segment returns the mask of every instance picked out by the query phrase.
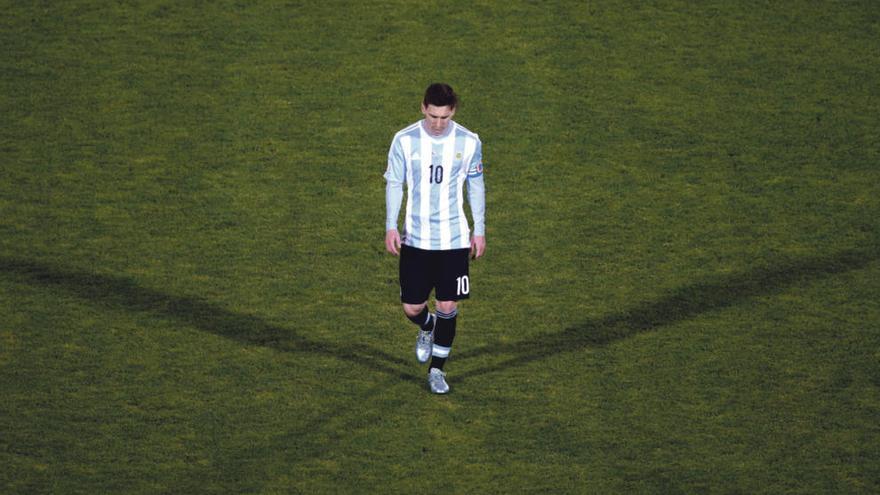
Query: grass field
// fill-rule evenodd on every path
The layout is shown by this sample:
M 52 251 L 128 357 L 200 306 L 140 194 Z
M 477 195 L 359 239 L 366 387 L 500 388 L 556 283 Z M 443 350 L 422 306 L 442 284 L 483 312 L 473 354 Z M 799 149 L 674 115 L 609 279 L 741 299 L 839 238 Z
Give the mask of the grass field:
M 1 2 L 0 31 L 0 492 L 5 494 L 186 493 L 879 493 L 880 478 L 880 6 L 872 1 L 421 2 L 154 2 Z M 452 394 L 434 397 L 425 390 L 425 369 L 411 356 L 415 332 L 399 308 L 396 259 L 384 252 L 384 168 L 393 132 L 420 118 L 418 103 L 427 83 L 452 83 L 463 100 L 455 119 L 481 135 L 486 163 L 488 250 L 471 268 L 472 298 L 461 306 L 456 342 L 447 368 Z

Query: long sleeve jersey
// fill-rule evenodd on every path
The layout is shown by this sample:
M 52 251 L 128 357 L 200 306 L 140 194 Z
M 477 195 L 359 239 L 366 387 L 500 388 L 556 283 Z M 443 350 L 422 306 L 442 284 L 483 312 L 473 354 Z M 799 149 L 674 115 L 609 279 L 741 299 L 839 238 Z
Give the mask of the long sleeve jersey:
M 404 183 L 407 189 L 403 244 L 428 251 L 470 248 L 470 231 L 463 204 L 464 190 L 467 183 L 468 200 L 474 224 L 474 235 L 485 236 L 485 191 L 482 160 L 482 145 L 478 136 L 452 120 L 444 135 L 435 137 L 425 131 L 422 120 L 399 131 L 394 137 L 388 155 L 388 164 L 384 176 L 386 180 L 386 230 L 397 229 Z

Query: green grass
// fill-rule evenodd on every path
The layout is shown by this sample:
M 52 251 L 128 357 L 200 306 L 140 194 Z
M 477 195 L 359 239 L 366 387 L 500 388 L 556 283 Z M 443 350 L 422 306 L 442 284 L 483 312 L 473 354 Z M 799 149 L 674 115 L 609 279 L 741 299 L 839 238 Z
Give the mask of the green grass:
M 880 113 L 880 9 L 872 2 L 360 2 L 4 2 L 0 25 L 0 417 L 0 493 L 419 493 L 434 488 L 455 493 L 872 493 L 880 491 Z M 383 249 L 385 157 L 393 132 L 416 120 L 422 90 L 431 81 L 449 81 L 463 97 L 456 119 L 482 136 L 487 173 L 488 251 L 471 269 L 472 299 L 462 304 L 458 335 L 448 367 L 451 395 L 436 398 L 425 391 L 425 370 L 411 357 L 414 334 L 399 308 L 395 260 Z

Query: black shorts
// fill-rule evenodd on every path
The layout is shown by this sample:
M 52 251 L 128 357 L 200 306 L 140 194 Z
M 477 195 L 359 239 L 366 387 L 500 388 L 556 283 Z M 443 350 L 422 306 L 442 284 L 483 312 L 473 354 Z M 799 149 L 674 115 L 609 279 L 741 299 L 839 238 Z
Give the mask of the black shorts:
M 469 297 L 469 261 L 470 249 L 440 250 L 425 250 L 403 245 L 400 253 L 399 276 L 401 291 L 401 302 L 408 304 L 420 304 L 428 300 L 431 290 L 435 290 L 435 299 L 442 301 L 458 301 Z

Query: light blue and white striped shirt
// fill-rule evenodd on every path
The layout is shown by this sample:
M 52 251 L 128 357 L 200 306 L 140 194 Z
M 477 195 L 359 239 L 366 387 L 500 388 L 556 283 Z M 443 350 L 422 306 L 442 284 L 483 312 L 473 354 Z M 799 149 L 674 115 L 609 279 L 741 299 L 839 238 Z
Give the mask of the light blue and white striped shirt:
M 386 230 L 397 229 L 404 182 L 407 187 L 407 196 L 403 244 L 428 251 L 470 248 L 470 231 L 464 209 L 463 200 L 464 186 L 467 182 L 468 200 L 474 223 L 474 235 L 485 236 L 485 192 L 482 161 L 482 145 L 478 136 L 452 120 L 443 136 L 432 136 L 424 128 L 422 120 L 398 132 L 394 137 L 389 152 L 387 169 L 384 175 L 386 182 Z

